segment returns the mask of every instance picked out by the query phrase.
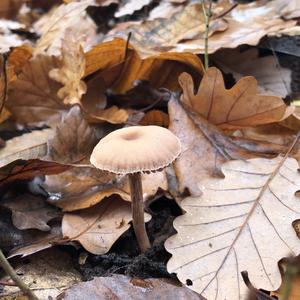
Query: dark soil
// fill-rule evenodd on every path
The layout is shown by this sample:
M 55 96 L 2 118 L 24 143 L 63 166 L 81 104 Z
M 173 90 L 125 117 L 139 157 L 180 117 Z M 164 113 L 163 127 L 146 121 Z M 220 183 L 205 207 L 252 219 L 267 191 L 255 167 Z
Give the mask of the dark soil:
M 131 227 L 115 244 L 110 251 L 110 252 L 104 255 L 89 255 L 84 265 L 79 265 L 76 258 L 76 267 L 83 276 L 84 280 L 90 280 L 96 276 L 108 276 L 112 274 L 124 274 L 133 277 L 144 278 L 176 278 L 176 276 L 168 273 L 165 265 L 171 256 L 164 248 L 164 241 L 170 236 L 176 233 L 172 225 L 175 217 L 181 214 L 181 210 L 177 205 L 175 201 L 164 198 L 160 198 L 151 204 L 147 210 L 152 216 L 151 221 L 146 224 L 148 234 L 153 247 L 144 254 L 140 254 L 134 233 Z

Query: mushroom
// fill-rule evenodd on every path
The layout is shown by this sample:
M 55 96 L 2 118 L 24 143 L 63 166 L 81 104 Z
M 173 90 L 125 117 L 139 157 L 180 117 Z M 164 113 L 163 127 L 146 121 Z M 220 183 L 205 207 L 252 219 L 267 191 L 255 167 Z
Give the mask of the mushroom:
M 159 171 L 169 165 L 179 156 L 181 149 L 180 141 L 172 132 L 165 128 L 157 126 L 133 126 L 116 130 L 101 139 L 94 149 L 91 156 L 90 161 L 96 168 L 118 174 L 128 175 L 132 205 L 133 226 L 140 249 L 143 252 L 150 248 L 150 244 L 145 227 L 144 218 L 144 207 L 142 187 L 141 173 L 146 173 Z

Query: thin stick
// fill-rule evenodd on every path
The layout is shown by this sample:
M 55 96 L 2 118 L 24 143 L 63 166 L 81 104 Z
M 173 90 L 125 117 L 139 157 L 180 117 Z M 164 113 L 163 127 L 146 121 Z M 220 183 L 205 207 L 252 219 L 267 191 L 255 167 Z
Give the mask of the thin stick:
M 1 249 L 0 250 L 0 265 L 4 270 L 11 278 L 16 284 L 24 294 L 25 294 L 32 300 L 38 300 L 37 296 L 33 293 L 30 289 L 20 278 L 16 273 L 4 255 Z
M 207 11 L 205 5 L 205 0 L 201 0 L 202 4 L 202 8 L 205 22 L 205 45 L 204 62 L 204 66 L 206 71 L 209 67 L 209 63 L 208 48 L 209 28 L 211 15 L 212 15 L 212 0 L 209 0 L 209 6 Z
M 133 227 L 136 235 L 137 241 L 142 252 L 147 251 L 151 247 L 149 239 L 146 231 L 144 219 L 144 208 L 142 188 L 141 173 L 128 174 L 130 187 L 132 205 Z

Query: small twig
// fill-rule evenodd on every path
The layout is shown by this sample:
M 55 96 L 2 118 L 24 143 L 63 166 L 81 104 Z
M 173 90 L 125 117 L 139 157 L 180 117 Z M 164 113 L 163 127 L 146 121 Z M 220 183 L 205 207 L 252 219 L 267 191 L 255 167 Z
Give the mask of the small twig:
M 8 54 L 4 53 L 2 56 L 2 64 L 3 82 L 3 90 L 0 108 L 0 114 L 1 114 L 4 108 L 6 102 L 8 90 L 8 84 L 7 71 L 6 66 L 7 68 Z
M 0 265 L 4 270 L 11 278 L 16 284 L 24 294 L 25 294 L 32 300 L 38 300 L 37 296 L 33 293 L 29 287 L 22 281 L 10 264 L 4 255 L 1 249 L 0 250 Z
M 205 45 L 204 62 L 204 66 L 206 71 L 209 67 L 208 47 L 209 30 L 210 20 L 210 19 L 212 15 L 212 0 L 209 0 L 209 5 L 208 9 L 206 9 L 205 4 L 205 0 L 201 0 L 202 4 L 202 8 L 205 22 Z

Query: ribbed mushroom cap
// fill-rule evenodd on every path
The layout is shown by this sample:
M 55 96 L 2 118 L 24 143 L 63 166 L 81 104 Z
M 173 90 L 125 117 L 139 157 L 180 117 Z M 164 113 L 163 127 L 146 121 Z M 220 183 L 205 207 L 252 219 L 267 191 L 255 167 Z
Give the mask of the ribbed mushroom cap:
M 92 153 L 90 160 L 93 165 L 97 168 L 119 174 L 126 174 L 140 172 L 147 172 L 159 170 L 167 166 L 177 158 L 181 150 L 180 140 L 169 130 L 158 126 L 134 126 L 132 127 L 124 128 L 114 131 L 106 136 L 97 144 Z

